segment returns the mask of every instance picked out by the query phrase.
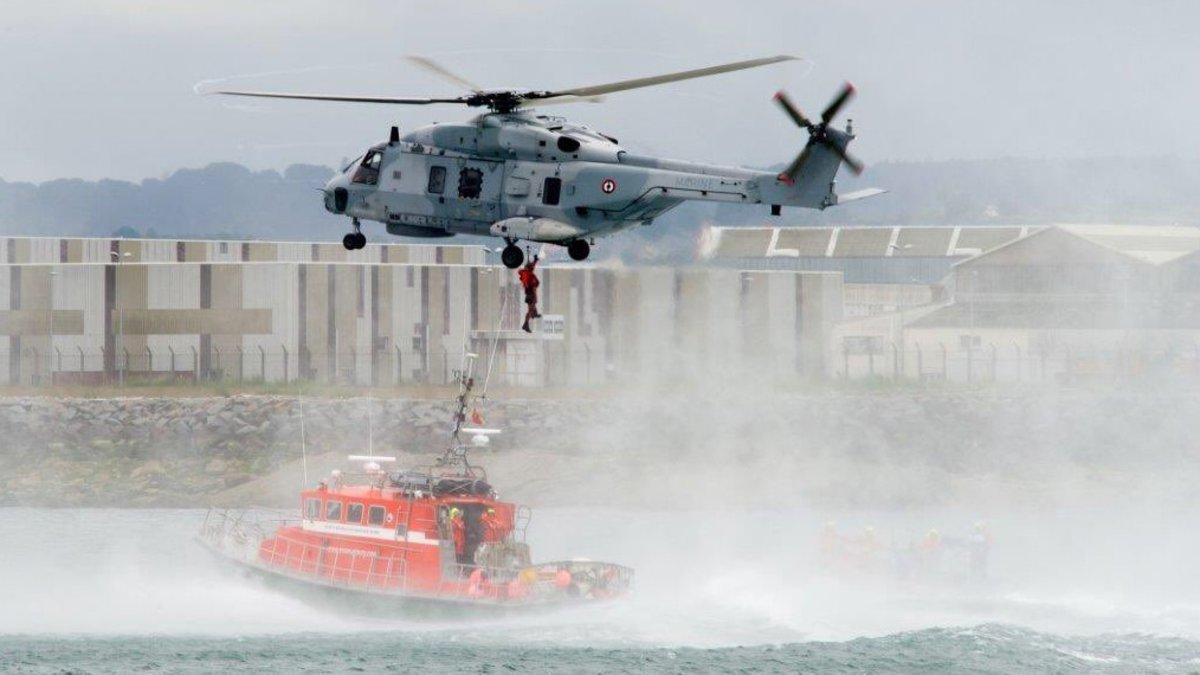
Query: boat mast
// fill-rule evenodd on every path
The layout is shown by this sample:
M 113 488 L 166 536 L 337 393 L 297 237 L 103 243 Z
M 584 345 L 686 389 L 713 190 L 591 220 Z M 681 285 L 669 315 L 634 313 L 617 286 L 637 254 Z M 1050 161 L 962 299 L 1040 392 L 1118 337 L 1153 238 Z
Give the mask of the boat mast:
M 459 392 L 457 398 L 457 409 L 454 416 L 454 426 L 451 436 L 451 440 L 454 445 L 462 444 L 461 434 L 466 417 L 466 412 L 470 402 L 471 393 L 474 387 L 473 371 L 475 362 L 478 357 L 476 354 L 468 352 L 465 356 L 462 370 L 458 373 L 459 377 Z
M 459 388 L 454 415 L 454 423 L 450 439 L 450 445 L 437 462 L 438 466 L 451 467 L 457 466 L 463 475 L 473 475 L 474 473 L 467 456 L 468 446 L 462 441 L 462 433 L 475 383 L 473 375 L 473 370 L 477 355 L 467 351 L 464 360 L 463 368 L 457 373 Z

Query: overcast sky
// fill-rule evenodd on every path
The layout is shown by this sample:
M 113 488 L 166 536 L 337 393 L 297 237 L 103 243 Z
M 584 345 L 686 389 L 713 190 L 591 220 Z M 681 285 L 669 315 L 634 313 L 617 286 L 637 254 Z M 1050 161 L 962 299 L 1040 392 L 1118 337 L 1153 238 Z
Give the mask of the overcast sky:
M 530 0 L 414 1 L 236 0 L 7 0 L 0 22 L 0 179 L 37 181 L 62 177 L 142 179 L 215 161 L 237 161 L 255 168 L 281 168 L 296 161 L 331 165 L 386 137 L 388 127 L 465 119 L 466 110 L 299 102 L 250 103 L 195 95 L 196 83 L 252 88 L 422 96 L 460 93 L 402 61 L 404 54 L 427 54 L 485 86 L 543 88 L 589 84 L 764 55 L 792 53 L 808 61 L 615 95 L 602 104 L 580 104 L 552 109 L 617 137 L 629 147 L 671 157 L 761 166 L 790 159 L 804 138 L 769 101 L 776 88 L 786 88 L 801 106 L 815 114 L 844 79 L 857 84 L 860 94 L 849 110 L 859 135 L 855 150 L 867 161 L 1015 156 L 1058 157 L 1168 154 L 1191 158 L 1200 156 L 1200 1 L 850 0 L 739 2 L 616 0 L 537 2 Z

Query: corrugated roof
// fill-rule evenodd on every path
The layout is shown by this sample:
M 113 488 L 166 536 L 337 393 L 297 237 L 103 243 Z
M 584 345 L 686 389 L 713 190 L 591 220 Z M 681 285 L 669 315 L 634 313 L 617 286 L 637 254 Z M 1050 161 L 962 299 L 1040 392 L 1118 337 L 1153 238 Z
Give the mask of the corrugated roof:
M 900 257 L 963 258 L 1016 239 L 1027 229 L 1020 226 L 903 226 L 887 227 L 865 226 L 823 227 L 783 226 L 779 227 L 712 227 L 705 231 L 701 249 L 702 256 L 710 259 L 791 258 L 883 258 Z

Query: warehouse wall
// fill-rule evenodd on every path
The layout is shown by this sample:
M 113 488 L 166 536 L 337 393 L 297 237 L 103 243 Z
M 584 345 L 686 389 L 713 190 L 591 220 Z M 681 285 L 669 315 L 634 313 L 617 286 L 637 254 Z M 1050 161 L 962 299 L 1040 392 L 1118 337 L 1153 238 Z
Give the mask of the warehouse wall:
M 518 385 L 584 385 L 621 377 L 649 377 L 678 367 L 708 373 L 747 366 L 786 377 L 815 372 L 831 323 L 840 317 L 840 275 L 737 271 L 718 269 L 604 269 L 576 264 L 542 269 L 541 312 L 548 317 L 532 336 L 518 330 L 526 307 L 514 273 L 503 268 L 449 263 L 379 263 L 311 261 L 220 262 L 221 249 L 206 241 L 209 250 L 192 256 L 193 247 L 118 241 L 119 263 L 97 262 L 3 265 L 0 271 L 0 383 L 96 382 L 150 379 L 291 381 L 299 379 L 364 384 L 452 381 L 466 345 L 487 360 L 495 349 L 494 378 Z M 381 247 L 371 255 L 423 260 L 465 256 L 428 249 Z M 302 253 L 293 245 L 251 243 L 245 252 L 250 258 Z M 86 259 L 88 248 L 68 243 L 66 258 Z M 30 256 L 45 247 L 38 241 L 15 242 Z M 337 253 L 317 248 L 315 259 Z M 204 262 L 176 262 L 187 257 L 204 257 Z

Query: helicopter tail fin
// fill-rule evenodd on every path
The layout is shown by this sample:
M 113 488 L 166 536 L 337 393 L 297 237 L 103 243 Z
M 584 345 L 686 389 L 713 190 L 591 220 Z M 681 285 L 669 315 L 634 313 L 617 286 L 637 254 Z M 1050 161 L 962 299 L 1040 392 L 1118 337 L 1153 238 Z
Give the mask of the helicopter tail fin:
M 823 143 L 818 143 L 810 139 L 790 165 L 778 175 L 779 182 L 786 186 L 788 194 L 787 204 L 819 209 L 831 205 L 836 201 L 834 187 L 837 174 L 842 162 L 841 155 Z
M 841 143 L 838 149 L 830 148 L 827 144 L 808 142 L 792 164 L 797 167 L 792 174 L 787 170 L 778 173 L 771 192 L 764 191 L 763 199 L 773 204 L 816 209 L 822 209 L 883 194 L 888 190 L 877 188 L 867 188 L 839 195 L 836 191 L 836 178 L 843 161 L 842 152 L 852 137 L 839 131 L 829 130 L 829 143 Z M 778 215 L 778 209 L 773 208 L 773 213 Z M 840 138 L 833 138 L 836 133 Z
M 848 153 L 847 146 L 854 137 L 851 122 L 847 123 L 844 131 L 832 127 L 830 123 L 855 94 L 855 88 L 847 82 L 821 113 L 818 121 L 812 121 L 781 91 L 774 96 L 775 100 L 794 123 L 808 132 L 808 140 L 799 154 L 777 177 L 780 183 L 798 190 L 800 194 L 791 193 L 786 203 L 812 208 L 823 208 L 837 203 L 834 183 L 838 170 L 844 162 L 854 174 L 861 174 L 864 168 L 861 162 Z

